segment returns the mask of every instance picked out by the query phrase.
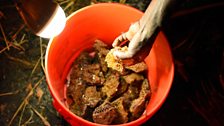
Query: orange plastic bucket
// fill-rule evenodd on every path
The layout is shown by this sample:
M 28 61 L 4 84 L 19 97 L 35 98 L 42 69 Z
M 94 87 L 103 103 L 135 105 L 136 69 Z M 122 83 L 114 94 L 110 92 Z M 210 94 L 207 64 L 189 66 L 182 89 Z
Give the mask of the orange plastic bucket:
M 84 8 L 74 13 L 67 18 L 67 22 L 64 31 L 58 36 L 50 40 L 47 48 L 45 60 L 46 75 L 48 86 L 53 98 L 53 104 L 56 109 L 70 124 L 75 126 L 80 125 L 88 126 L 99 125 L 85 120 L 77 116 L 70 111 L 66 106 L 66 90 L 64 90 L 66 86 L 66 78 L 72 63 L 77 55 L 81 50 L 87 46 L 91 46 L 95 39 L 99 39 L 104 41 L 111 45 L 114 39 L 123 32 L 127 30 L 131 24 L 136 21 L 141 17 L 143 13 L 138 10 L 128 6 L 114 3 L 104 3 L 100 4 L 95 4 Z M 172 54 L 168 42 L 166 38 L 162 32 L 160 32 L 157 37 L 150 53 L 145 60 L 148 66 L 148 78 L 150 82 L 151 86 L 152 94 L 150 101 L 143 115 L 138 119 L 134 121 L 127 123 L 121 125 L 125 126 L 134 126 L 139 125 L 147 121 L 161 106 L 165 100 L 171 87 L 174 74 L 174 65 L 172 59 Z

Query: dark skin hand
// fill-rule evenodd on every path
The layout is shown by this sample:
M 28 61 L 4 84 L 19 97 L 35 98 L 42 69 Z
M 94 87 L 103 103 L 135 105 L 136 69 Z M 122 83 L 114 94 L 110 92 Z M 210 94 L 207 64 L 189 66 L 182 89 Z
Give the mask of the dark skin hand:
M 115 50 L 113 53 L 114 56 L 121 59 L 131 58 L 142 48 L 145 43 L 146 45 L 147 40 L 151 38 L 158 28 L 159 27 L 161 26 L 162 21 L 164 17 L 164 14 L 168 7 L 171 0 L 152 0 L 148 7 L 143 15 L 140 20 L 134 23 L 130 26 L 128 31 L 122 34 L 115 39 L 112 45 L 114 47 L 120 46 L 121 42 L 127 40 L 129 41 L 128 48 L 126 51 Z

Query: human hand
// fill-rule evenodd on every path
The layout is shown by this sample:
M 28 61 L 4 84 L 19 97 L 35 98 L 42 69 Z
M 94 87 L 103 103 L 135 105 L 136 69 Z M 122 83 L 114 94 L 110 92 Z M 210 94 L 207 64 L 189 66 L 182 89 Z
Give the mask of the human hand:
M 114 47 L 119 47 L 121 43 L 125 40 L 128 40 L 129 42 L 128 47 L 126 50 L 122 50 L 119 48 L 115 48 L 115 50 L 113 53 L 114 56 L 121 59 L 131 58 L 143 47 L 146 42 L 154 42 L 152 41 L 147 41 L 154 36 L 157 30 L 160 26 L 164 16 L 164 13 L 169 4 L 171 0 L 152 0 L 150 4 L 146 10 L 144 14 L 140 20 L 134 23 L 129 27 L 128 31 L 122 34 L 115 39 L 112 45 Z M 150 43 L 148 44 L 148 43 L 146 44 L 151 45 Z
M 136 23 L 131 24 L 131 26 L 130 26 L 128 31 L 122 34 L 115 39 L 112 45 L 113 47 L 117 47 L 121 45 L 120 44 L 124 41 L 128 40 L 129 42 L 128 49 L 124 51 L 119 50 L 115 48 L 115 50 L 113 54 L 117 57 L 122 59 L 127 58 L 131 58 L 141 47 L 141 45 L 139 45 L 140 41 L 141 35 L 138 31 L 139 31 L 140 26 L 139 22 L 134 22 Z

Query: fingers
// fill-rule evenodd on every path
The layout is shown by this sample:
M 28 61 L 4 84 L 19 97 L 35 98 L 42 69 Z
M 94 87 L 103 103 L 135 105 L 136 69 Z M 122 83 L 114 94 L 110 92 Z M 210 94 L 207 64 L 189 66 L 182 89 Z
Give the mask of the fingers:
M 124 33 L 122 34 L 115 39 L 112 45 L 114 47 L 118 46 L 122 43 L 121 42 L 127 39 L 126 34 L 127 33 Z
M 142 47 L 141 34 L 140 32 L 137 32 L 130 42 L 127 49 L 126 50 L 116 49 L 113 53 L 113 55 L 121 59 L 124 59 L 133 57 L 141 48 Z
M 123 40 L 127 40 L 131 41 L 132 39 L 138 31 L 140 26 L 139 27 L 139 22 L 134 22 L 136 23 L 131 24 L 131 26 L 130 26 L 128 31 L 122 34 L 115 39 L 112 45 L 114 47 L 119 46 L 121 42 L 125 41 Z
M 127 32 L 122 34 L 115 39 L 112 45 L 113 47 L 117 47 L 118 46 L 125 40 L 129 40 L 130 42 L 128 46 L 129 46 L 127 50 L 122 50 L 116 49 L 113 53 L 114 56 L 119 58 L 122 59 L 129 58 L 133 57 L 135 53 L 139 50 L 139 44 L 138 44 L 140 41 L 140 33 L 138 33 L 139 31 L 140 26 L 139 22 L 136 22 L 134 23 L 130 26 L 128 31 Z
M 132 51 L 128 50 L 127 51 L 115 50 L 113 53 L 114 56 L 120 58 L 120 59 L 124 59 L 133 57 L 134 53 Z

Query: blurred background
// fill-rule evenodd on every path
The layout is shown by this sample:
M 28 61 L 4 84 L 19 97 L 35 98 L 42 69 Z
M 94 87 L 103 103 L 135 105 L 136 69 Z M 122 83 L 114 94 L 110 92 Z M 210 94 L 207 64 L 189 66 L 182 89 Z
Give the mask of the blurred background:
M 224 4 L 223 0 L 178 0 L 178 4 L 172 7 L 172 11 L 163 25 L 162 29 L 167 37 L 173 54 L 173 58 L 175 65 L 175 74 L 173 84 L 171 90 L 167 99 L 159 111 L 149 120 L 143 125 L 148 126 L 214 126 L 224 126 L 224 33 Z M 48 125 L 57 126 L 70 126 L 57 112 L 52 105 L 52 98 L 50 94 L 46 83 L 44 71 L 44 61 L 45 51 L 48 43 L 48 39 L 43 39 L 33 34 L 27 27 L 19 15 L 12 0 L 0 0 L 0 126 L 14 125 L 23 126 L 27 125 L 36 126 Z M 144 11 L 150 2 L 150 0 L 55 0 L 63 9 L 67 16 L 79 9 L 83 7 L 101 2 L 116 2 L 129 5 L 138 9 Z

